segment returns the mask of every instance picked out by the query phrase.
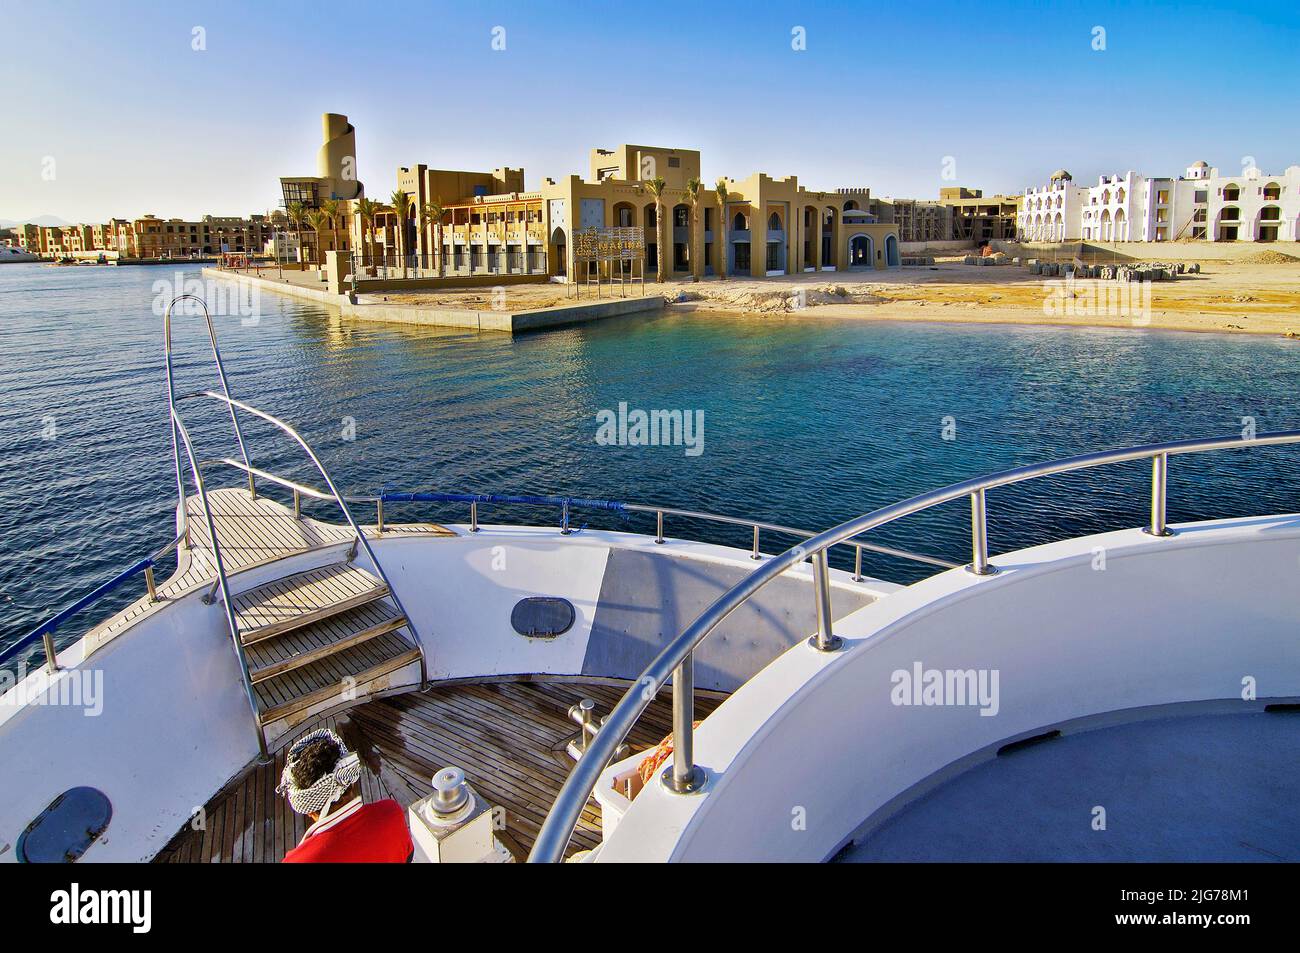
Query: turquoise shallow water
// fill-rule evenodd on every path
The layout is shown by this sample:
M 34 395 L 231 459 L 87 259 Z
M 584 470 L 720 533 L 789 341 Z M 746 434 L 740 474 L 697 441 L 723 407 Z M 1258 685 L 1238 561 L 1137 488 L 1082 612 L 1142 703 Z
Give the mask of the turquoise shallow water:
M 556 494 L 659 503 L 817 529 L 924 490 L 1000 468 L 1138 442 L 1237 433 L 1250 416 L 1260 431 L 1300 427 L 1294 400 L 1300 378 L 1300 344 L 1279 339 L 1160 332 L 852 322 L 818 317 L 750 318 L 671 313 L 514 337 L 344 322 L 322 308 L 265 294 L 257 324 L 221 317 L 218 325 L 234 394 L 298 425 L 348 492 L 394 489 Z M 4 266 L 0 275 L 0 647 L 169 538 L 174 504 L 162 361 L 161 320 L 152 312 L 154 282 L 175 280 L 171 269 Z M 1047 539 L 1144 522 L 1148 467 L 1135 463 L 990 493 L 990 537 L 994 553 Z M 1170 520 L 1296 510 L 1299 449 L 1278 448 L 1174 461 L 1170 477 Z M 605 446 L 596 442 L 597 413 L 625 401 L 630 408 L 704 411 L 703 453 L 689 457 L 682 447 Z M 966 506 L 953 504 L 885 528 L 881 541 L 956 559 L 967 557 Z M 213 384 L 198 320 L 192 318 L 176 331 L 182 390 Z M 302 461 L 267 426 L 247 425 L 256 464 L 306 477 Z M 204 457 L 230 455 L 233 447 L 217 415 L 191 403 L 192 429 Z M 653 524 L 608 513 L 577 513 L 575 524 L 650 530 Z M 668 529 L 747 546 L 747 533 L 670 522 Z M 867 570 L 902 582 L 920 578 L 926 569 L 879 558 Z M 394 507 L 386 515 L 465 520 L 466 508 Z M 493 509 L 482 519 L 543 521 L 556 513 Z M 97 618 L 139 594 L 134 588 L 91 614 Z M 941 439 L 944 417 L 955 418 L 956 440 Z M 59 641 L 81 634 L 71 625 Z

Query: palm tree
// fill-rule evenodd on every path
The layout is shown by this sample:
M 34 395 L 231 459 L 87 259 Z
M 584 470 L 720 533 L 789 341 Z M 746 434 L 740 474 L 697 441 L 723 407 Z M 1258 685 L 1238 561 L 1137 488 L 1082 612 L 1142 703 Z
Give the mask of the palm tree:
M 657 283 L 666 283 L 666 257 L 664 253 L 664 232 L 663 199 L 666 183 L 662 176 L 657 176 L 642 183 L 655 199 L 656 255 L 657 263 Z
M 309 210 L 306 216 L 308 222 L 316 234 L 316 263 L 318 268 L 324 268 L 324 257 L 322 236 L 325 230 L 331 226 L 331 219 L 328 213 L 322 208 Z
M 718 274 L 720 279 L 725 280 L 728 272 L 728 230 L 727 205 L 729 194 L 725 178 L 719 178 L 715 185 L 715 191 L 719 205 L 719 213 L 718 218 L 720 241 L 720 253 L 718 261 Z
M 333 239 L 333 248 L 337 251 L 342 251 L 338 227 L 343 215 L 342 203 L 336 199 L 329 199 L 321 203 L 321 209 L 328 217 Z
M 422 225 L 426 229 L 430 223 L 434 226 L 434 251 L 437 257 L 439 278 L 443 276 L 444 263 L 442 253 L 442 220 L 445 210 L 440 197 L 437 200 L 426 202 L 421 209 L 420 214 Z
M 406 278 L 406 263 L 404 255 L 406 221 L 410 210 L 410 199 L 408 194 L 400 189 L 396 189 L 389 198 L 396 217 L 395 236 L 395 244 L 399 258 L 401 259 L 402 277 Z
M 367 252 L 373 254 L 373 243 L 372 239 L 374 230 L 375 216 L 379 209 L 378 203 L 364 197 L 357 201 L 356 210 L 361 218 L 361 227 L 363 250 L 363 262 Z
M 728 243 L 728 228 L 727 213 L 728 191 L 725 179 L 719 178 L 714 186 L 719 205 L 719 218 L 721 245 L 718 274 L 720 279 L 725 279 L 727 275 Z
M 686 182 L 685 196 L 689 211 L 688 220 L 688 247 L 689 261 L 693 280 L 698 282 L 701 277 L 700 261 L 696 253 L 696 230 L 699 204 L 701 197 L 702 183 L 698 177 L 693 177 Z
M 302 238 L 302 227 L 307 216 L 307 212 L 306 208 L 302 202 L 296 201 L 288 204 L 286 208 L 286 213 L 289 220 L 293 226 L 299 243 L 299 250 L 300 264 L 305 263 L 301 261 Z

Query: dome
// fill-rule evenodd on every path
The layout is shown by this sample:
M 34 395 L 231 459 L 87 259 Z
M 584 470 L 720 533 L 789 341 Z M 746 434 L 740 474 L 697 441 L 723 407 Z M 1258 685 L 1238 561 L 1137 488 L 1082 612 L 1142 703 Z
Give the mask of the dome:
M 1208 168 L 1208 163 L 1202 160 L 1194 163 L 1189 168 L 1195 168 L 1199 169 L 1204 168 Z
M 1051 180 L 1072 180 L 1072 175 L 1067 170 L 1061 169 L 1054 172 L 1051 176 Z

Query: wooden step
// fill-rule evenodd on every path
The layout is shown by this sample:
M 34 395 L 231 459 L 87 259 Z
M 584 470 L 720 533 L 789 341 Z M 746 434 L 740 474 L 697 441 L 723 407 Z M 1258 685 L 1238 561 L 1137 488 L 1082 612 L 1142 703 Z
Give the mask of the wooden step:
M 348 563 L 337 563 L 288 576 L 233 596 L 236 619 L 243 644 L 248 645 L 284 633 L 383 598 L 389 594 L 389 588 L 374 575 Z
M 353 608 L 271 638 L 264 638 L 247 646 L 246 651 L 252 681 L 256 683 L 306 665 L 402 627 L 407 621 L 391 601 L 384 599 Z
M 305 665 L 262 680 L 253 686 L 258 702 L 260 721 L 266 725 L 334 697 L 341 697 L 345 678 L 352 677 L 354 688 L 362 689 L 366 682 L 399 669 L 420 658 L 420 650 L 393 630 Z

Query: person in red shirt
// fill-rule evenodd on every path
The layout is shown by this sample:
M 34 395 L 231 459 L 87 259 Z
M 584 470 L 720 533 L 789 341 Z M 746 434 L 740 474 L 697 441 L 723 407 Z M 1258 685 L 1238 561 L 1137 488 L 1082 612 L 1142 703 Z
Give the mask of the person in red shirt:
M 311 818 L 313 822 L 298 845 L 285 855 L 284 863 L 403 863 L 412 860 L 413 847 L 403 808 L 391 798 L 365 805 L 360 795 L 360 760 L 356 754 L 348 750 L 338 735 L 328 729 L 318 729 L 298 740 L 290 750 L 277 792 L 285 796 L 294 810 Z

